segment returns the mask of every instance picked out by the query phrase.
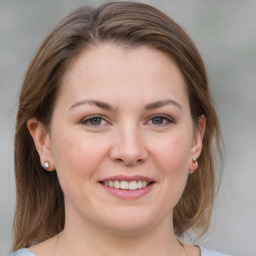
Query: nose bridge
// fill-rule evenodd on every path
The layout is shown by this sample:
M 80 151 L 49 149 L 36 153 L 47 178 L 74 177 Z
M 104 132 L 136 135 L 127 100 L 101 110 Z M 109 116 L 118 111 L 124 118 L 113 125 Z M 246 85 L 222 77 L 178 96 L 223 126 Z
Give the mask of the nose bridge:
M 115 141 L 111 152 L 112 159 L 116 161 L 122 162 L 126 165 L 133 165 L 140 162 L 144 161 L 147 157 L 147 154 L 146 149 L 141 136 L 141 130 L 139 126 L 135 123 L 127 120 L 127 121 L 119 125 L 116 131 L 115 137 Z

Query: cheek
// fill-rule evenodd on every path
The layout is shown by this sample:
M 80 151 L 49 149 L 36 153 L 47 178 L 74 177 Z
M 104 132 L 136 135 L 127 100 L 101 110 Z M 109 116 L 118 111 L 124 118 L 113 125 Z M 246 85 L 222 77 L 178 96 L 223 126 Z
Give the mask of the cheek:
M 64 193 L 67 206 L 71 203 L 74 205 L 78 205 L 90 199 L 85 196 L 93 193 L 91 185 L 97 183 L 97 175 L 104 158 L 107 143 L 100 143 L 99 139 L 86 136 L 84 132 L 71 130 L 67 130 L 63 131 L 59 130 L 58 131 L 53 142 L 53 152 L 56 170 L 60 184 Z
M 70 128 L 70 133 L 68 130 L 64 131 L 59 130 L 55 137 L 55 140 L 53 140 L 53 155 L 55 163 L 56 169 L 58 173 L 60 180 L 64 179 L 68 181 L 70 180 L 74 180 L 79 183 L 85 182 L 86 181 L 93 176 L 95 172 L 101 163 L 106 151 L 106 147 L 107 143 L 102 143 L 102 140 L 100 138 L 88 136 L 84 133 L 79 130 L 77 132 L 71 129 Z
M 167 189 L 172 191 L 169 192 L 176 198 L 174 201 L 179 197 L 180 197 L 186 184 L 187 179 L 188 175 L 188 170 L 190 159 L 190 154 L 191 144 L 189 137 L 184 136 L 184 133 L 180 134 L 178 133 L 174 136 L 170 137 L 170 139 L 162 142 L 163 144 L 158 146 L 158 155 L 157 153 L 158 159 L 157 164 L 161 170 L 162 178 Z
M 185 134 L 178 134 L 174 136 L 170 136 L 168 139 L 163 140 L 162 142 L 157 144 L 156 153 L 159 159 L 158 164 L 163 165 L 166 172 L 178 172 L 187 171 L 189 161 L 190 157 L 190 151 L 191 147 L 190 140 L 183 135 Z
M 184 139 L 184 136 L 178 136 L 169 142 L 166 147 L 169 149 L 165 151 L 162 161 L 163 165 L 163 171 L 164 183 L 167 191 L 168 199 L 173 208 L 176 205 L 181 197 L 187 182 L 188 174 L 188 169 L 190 158 L 190 145 L 187 139 Z

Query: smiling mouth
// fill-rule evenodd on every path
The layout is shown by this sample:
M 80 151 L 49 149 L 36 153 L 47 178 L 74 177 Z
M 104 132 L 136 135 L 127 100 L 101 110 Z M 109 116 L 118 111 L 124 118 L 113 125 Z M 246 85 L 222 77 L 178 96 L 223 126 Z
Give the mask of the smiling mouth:
M 135 180 L 131 181 L 119 180 L 109 180 L 107 181 L 100 181 L 100 183 L 108 187 L 109 187 L 122 190 L 137 190 L 145 188 L 153 183 L 145 180 Z

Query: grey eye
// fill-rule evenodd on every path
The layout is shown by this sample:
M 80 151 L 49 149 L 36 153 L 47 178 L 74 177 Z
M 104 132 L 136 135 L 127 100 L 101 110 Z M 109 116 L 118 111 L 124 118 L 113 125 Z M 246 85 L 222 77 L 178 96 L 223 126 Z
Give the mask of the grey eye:
M 165 115 L 155 115 L 151 117 L 147 123 L 148 124 L 149 124 L 157 126 L 162 126 L 174 123 L 176 122 L 170 117 Z
M 163 124 L 164 120 L 164 118 L 162 117 L 155 117 L 153 118 L 152 119 L 152 123 L 158 125 L 159 125 Z
M 89 116 L 84 119 L 80 121 L 82 122 L 80 123 L 84 124 L 82 125 L 93 126 L 91 127 L 96 126 L 94 127 L 99 126 L 106 125 L 107 123 L 107 122 L 103 117 L 99 116 Z
M 91 125 L 100 125 L 102 122 L 102 118 L 94 117 L 96 118 L 93 118 L 89 120 L 87 121 L 89 121 Z

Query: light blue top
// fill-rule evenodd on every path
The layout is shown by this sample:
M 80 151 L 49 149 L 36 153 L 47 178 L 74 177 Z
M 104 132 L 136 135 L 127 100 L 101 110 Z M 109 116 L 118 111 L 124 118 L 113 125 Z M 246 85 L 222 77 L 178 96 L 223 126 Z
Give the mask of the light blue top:
M 201 256 L 229 256 L 229 255 L 221 253 L 215 251 L 209 250 L 203 247 L 199 246 L 199 247 L 201 251 Z M 10 254 L 9 256 L 37 256 L 28 250 L 29 249 L 24 248 L 22 249 L 21 249 L 17 251 Z

